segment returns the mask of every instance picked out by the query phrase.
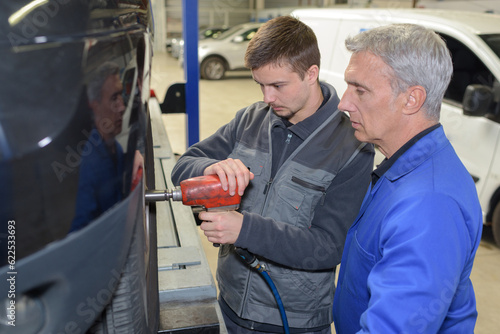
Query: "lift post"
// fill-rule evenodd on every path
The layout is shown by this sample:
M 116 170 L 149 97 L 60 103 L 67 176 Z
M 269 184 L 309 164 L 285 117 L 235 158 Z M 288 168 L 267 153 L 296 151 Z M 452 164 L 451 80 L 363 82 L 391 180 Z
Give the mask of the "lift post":
M 182 22 L 183 26 L 184 50 L 184 61 L 183 63 L 186 82 L 185 89 L 185 100 L 187 119 L 186 131 L 188 147 L 199 141 L 199 79 L 200 77 L 198 59 L 198 38 L 199 33 L 198 12 L 198 0 L 182 0 L 183 8 Z

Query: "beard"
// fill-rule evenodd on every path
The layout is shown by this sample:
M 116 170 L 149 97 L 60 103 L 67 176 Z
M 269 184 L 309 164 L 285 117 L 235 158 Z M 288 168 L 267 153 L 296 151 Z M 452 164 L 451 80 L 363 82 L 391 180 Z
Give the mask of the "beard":
M 295 115 L 296 111 L 293 111 L 285 107 L 281 107 L 277 106 L 278 110 L 276 110 L 274 106 L 270 105 L 271 108 L 274 114 L 277 116 L 288 120 L 289 119 L 293 117 Z

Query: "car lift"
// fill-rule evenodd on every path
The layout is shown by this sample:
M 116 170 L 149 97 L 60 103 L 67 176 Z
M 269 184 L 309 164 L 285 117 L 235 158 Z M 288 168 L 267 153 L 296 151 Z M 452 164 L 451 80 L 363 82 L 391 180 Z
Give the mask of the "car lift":
M 192 209 L 179 202 L 155 202 L 158 237 L 158 276 L 160 311 L 160 323 L 158 333 L 227 333 L 217 299 L 217 291 L 198 232 Z M 194 0 L 184 0 L 183 4 L 184 66 L 186 83 L 175 84 L 170 87 L 161 107 L 154 96 L 149 101 L 155 163 L 155 189 L 174 189 L 171 180 L 171 173 L 176 161 L 169 142 L 168 136 L 163 125 L 161 113 L 184 112 L 188 115 L 186 129 L 188 146 L 199 141 L 199 77 L 198 54 L 198 2 Z
M 191 207 L 170 200 L 155 203 L 156 207 L 158 255 L 158 276 L 160 311 L 160 324 L 158 333 L 226 333 L 217 299 L 217 290 L 203 248 Z M 156 97 L 151 97 L 150 102 L 150 112 L 155 162 L 155 177 L 156 189 L 173 189 L 174 187 L 170 179 L 171 172 L 175 164 L 176 159 L 171 149 L 168 137 L 162 121 L 161 110 Z

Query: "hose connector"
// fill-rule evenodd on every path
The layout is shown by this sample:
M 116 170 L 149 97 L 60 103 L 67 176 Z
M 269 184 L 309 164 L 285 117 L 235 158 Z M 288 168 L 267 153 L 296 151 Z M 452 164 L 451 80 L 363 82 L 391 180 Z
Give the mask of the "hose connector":
M 235 250 L 238 255 L 243 259 L 245 263 L 247 263 L 250 267 L 259 269 L 260 268 L 260 264 L 256 256 L 246 250 L 241 248 L 235 247 Z

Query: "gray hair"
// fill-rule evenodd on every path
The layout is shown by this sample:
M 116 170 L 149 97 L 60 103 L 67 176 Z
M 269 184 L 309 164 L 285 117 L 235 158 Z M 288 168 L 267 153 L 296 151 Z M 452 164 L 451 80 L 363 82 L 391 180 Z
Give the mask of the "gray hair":
M 444 40 L 435 32 L 422 26 L 413 24 L 392 24 L 365 31 L 353 37 L 347 38 L 345 44 L 348 50 L 354 53 L 367 51 L 383 60 L 393 71 L 394 82 L 390 84 L 393 91 L 396 95 L 404 91 L 411 86 L 419 85 L 425 88 L 427 96 L 422 108 L 424 109 L 427 117 L 433 120 L 439 120 L 442 99 L 451 79 L 453 71 L 451 56 Z
M 87 85 L 87 96 L 89 101 L 100 101 L 102 97 L 102 88 L 107 78 L 112 75 L 119 75 L 120 71 L 120 67 L 116 63 L 110 62 L 105 62 L 99 66 L 89 81 Z

